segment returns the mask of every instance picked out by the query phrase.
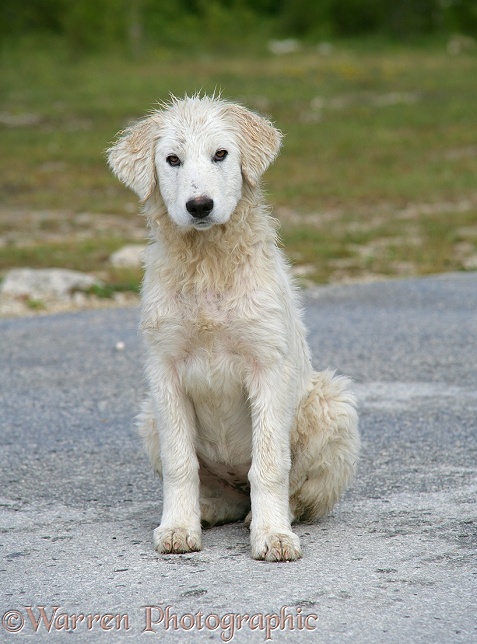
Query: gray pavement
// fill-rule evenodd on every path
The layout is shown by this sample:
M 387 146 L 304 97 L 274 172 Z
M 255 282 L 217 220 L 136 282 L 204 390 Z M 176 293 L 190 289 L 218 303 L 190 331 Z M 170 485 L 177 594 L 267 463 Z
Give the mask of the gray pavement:
M 135 308 L 0 321 L 0 436 L 1 440 L 0 641 L 75 641 L 254 642 L 386 642 L 477 642 L 477 504 L 477 277 L 475 273 L 363 285 L 314 289 L 306 294 L 306 316 L 316 368 L 332 367 L 353 377 L 361 405 L 362 456 L 356 481 L 329 517 L 315 525 L 298 525 L 304 557 L 297 563 L 269 564 L 250 560 L 247 530 L 237 523 L 205 531 L 203 552 L 181 556 L 159 556 L 152 550 L 152 532 L 160 519 L 161 484 L 151 473 L 132 424 L 144 388 Z

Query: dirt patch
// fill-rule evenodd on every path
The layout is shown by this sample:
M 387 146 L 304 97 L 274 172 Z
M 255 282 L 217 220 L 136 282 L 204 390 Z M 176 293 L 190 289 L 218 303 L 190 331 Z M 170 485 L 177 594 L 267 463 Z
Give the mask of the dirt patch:
M 8 245 L 25 246 L 43 243 L 56 243 L 85 240 L 101 236 L 123 237 L 131 240 L 142 241 L 146 238 L 147 232 L 145 220 L 139 215 L 123 215 L 95 213 L 77 213 L 69 211 L 46 210 L 39 211 L 0 209 L 0 247 Z
M 76 293 L 72 298 L 62 299 L 29 300 L 25 298 L 15 298 L 3 296 L 0 299 L 0 318 L 23 317 L 28 317 L 58 313 L 73 312 L 88 309 L 100 309 L 130 306 L 137 306 L 139 302 L 139 296 L 133 293 L 116 293 L 110 298 L 102 298 L 91 295 Z

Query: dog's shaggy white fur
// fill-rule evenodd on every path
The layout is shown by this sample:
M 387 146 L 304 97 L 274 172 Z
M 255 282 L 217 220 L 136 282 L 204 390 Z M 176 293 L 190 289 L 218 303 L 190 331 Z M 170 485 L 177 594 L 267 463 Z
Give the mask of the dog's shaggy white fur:
M 147 374 L 151 393 L 139 416 L 139 425 L 153 468 L 162 475 L 164 496 L 162 522 L 154 533 L 155 548 L 161 553 L 183 553 L 201 549 L 201 524 L 207 526 L 246 518 L 250 524 L 252 557 L 271 561 L 294 560 L 301 556 L 299 540 L 290 527 L 293 520 L 312 520 L 327 514 L 339 498 L 353 474 L 360 447 L 354 398 L 347 390 L 348 379 L 312 369 L 298 297 L 283 256 L 277 246 L 275 224 L 263 202 L 258 181 L 278 152 L 282 136 L 270 122 L 242 107 L 216 98 L 194 96 L 173 100 L 123 133 L 108 153 L 110 166 L 118 177 L 140 197 L 151 229 L 152 243 L 148 246 L 142 295 L 142 328 L 147 348 Z

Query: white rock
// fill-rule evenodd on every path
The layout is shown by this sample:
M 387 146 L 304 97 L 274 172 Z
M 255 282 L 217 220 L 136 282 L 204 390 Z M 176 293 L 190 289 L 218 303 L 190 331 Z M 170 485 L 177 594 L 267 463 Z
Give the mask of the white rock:
M 476 270 L 477 268 L 477 255 L 472 255 L 472 256 L 465 258 L 462 263 L 464 268 L 468 270 Z
M 270 52 L 276 55 L 284 55 L 297 52 L 300 48 L 300 42 L 295 39 L 285 39 L 283 40 L 270 40 L 268 43 L 268 48 Z
M 455 34 L 448 42 L 447 46 L 447 50 L 450 55 L 455 56 L 459 55 L 463 53 L 467 53 L 471 52 L 476 49 L 477 44 L 475 39 L 471 37 L 459 34 Z
M 143 255 L 146 246 L 139 244 L 129 244 L 121 248 L 110 256 L 109 260 L 112 265 L 116 267 L 138 268 L 142 265 Z
M 5 276 L 0 288 L 0 294 L 12 297 L 21 297 L 40 300 L 45 298 L 66 299 L 78 291 L 85 291 L 95 285 L 101 284 L 95 277 L 76 271 L 64 269 L 39 269 L 21 268 L 10 270 Z

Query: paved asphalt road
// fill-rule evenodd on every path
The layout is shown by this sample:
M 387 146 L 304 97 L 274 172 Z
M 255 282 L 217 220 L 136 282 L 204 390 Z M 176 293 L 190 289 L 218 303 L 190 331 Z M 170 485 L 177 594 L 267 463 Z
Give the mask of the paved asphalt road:
M 181 556 L 157 556 L 152 549 L 152 531 L 160 519 L 161 485 L 151 474 L 132 423 L 144 387 L 135 308 L 0 321 L 0 428 L 1 444 L 0 641 L 63 641 L 266 642 L 281 642 L 434 643 L 477 642 L 477 505 L 477 274 L 459 274 L 433 278 L 312 290 L 306 296 L 307 321 L 316 368 L 332 367 L 352 376 L 361 402 L 362 457 L 356 481 L 330 516 L 318 524 L 297 526 L 305 554 L 300 562 L 271 564 L 250 560 L 247 530 L 237 523 L 206 531 L 203 552 Z M 124 342 L 124 350 L 115 350 L 116 342 Z

